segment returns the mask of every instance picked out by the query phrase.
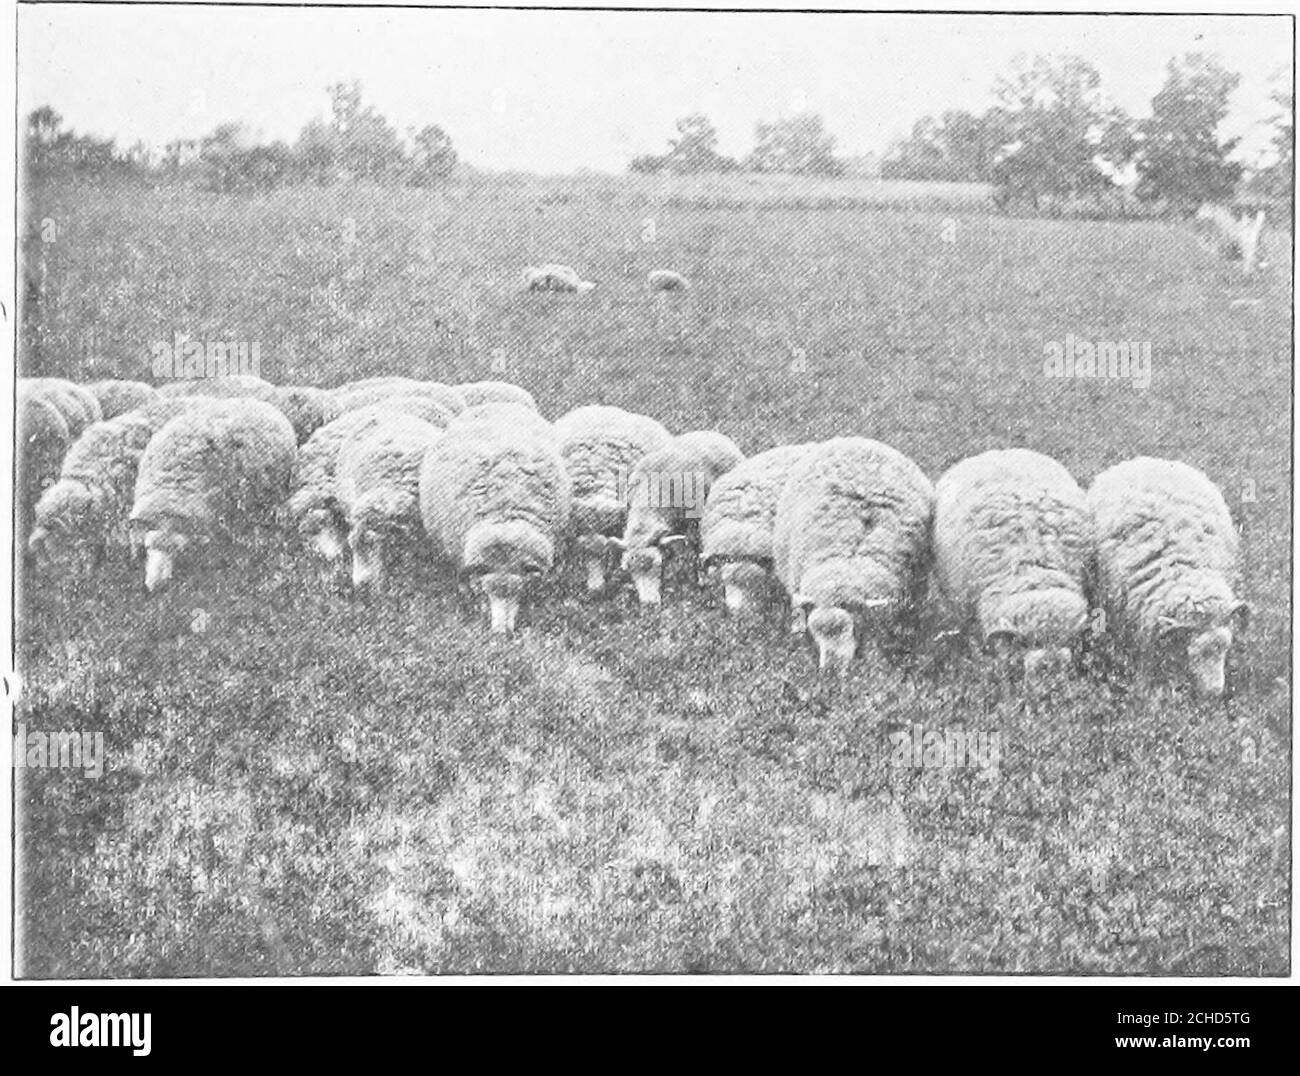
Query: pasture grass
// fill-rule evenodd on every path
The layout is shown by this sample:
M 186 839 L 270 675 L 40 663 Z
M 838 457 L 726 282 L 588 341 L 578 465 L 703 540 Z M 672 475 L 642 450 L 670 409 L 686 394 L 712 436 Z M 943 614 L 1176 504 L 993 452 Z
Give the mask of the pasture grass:
M 337 189 L 235 199 L 183 190 L 38 189 L 27 200 L 23 373 L 150 379 L 150 345 L 186 331 L 196 339 L 260 341 L 264 377 L 324 385 L 383 372 L 451 381 L 504 377 L 531 390 L 549 418 L 592 401 L 645 410 L 674 429 L 720 428 L 747 450 L 846 433 L 878 437 L 912 456 L 930 474 L 986 448 L 1021 444 L 1056 456 L 1082 481 L 1134 454 L 1170 455 L 1202 468 L 1222 487 L 1241 525 L 1252 629 L 1231 655 L 1227 697 L 1201 703 L 1179 689 L 1135 691 L 1121 646 L 1105 636 L 1070 675 L 1038 692 L 1004 680 L 960 640 L 921 637 L 904 656 L 861 663 L 842 685 L 823 682 L 780 620 L 742 624 L 724 616 L 717 596 L 674 578 L 662 611 L 639 612 L 629 591 L 591 602 L 573 564 L 545 583 L 516 639 L 497 641 L 440 575 L 416 567 L 369 602 L 327 592 L 290 544 L 231 549 L 152 599 L 141 592 L 139 570 L 115 559 L 87 586 L 23 579 L 17 656 L 25 687 L 14 716 L 29 730 L 103 730 L 109 755 L 103 780 L 35 768 L 20 772 L 19 973 L 33 977 L 514 972 L 809 972 L 1285 975 L 1289 969 L 1291 376 L 1289 246 L 1271 234 L 1270 273 L 1248 282 L 1172 224 L 1012 220 L 938 204 L 844 205 L 824 197 L 653 196 L 654 182 L 599 180 L 549 184 L 498 182 L 434 192 Z M 1044 378 L 1044 347 L 1066 338 L 1152 342 L 1152 385 Z M 899 763 L 891 738 L 913 729 L 997 733 L 997 766 L 915 767 Z M 522 294 L 518 271 L 539 261 L 568 261 L 600 286 L 587 297 Z M 648 294 L 644 274 L 662 266 L 695 282 L 686 294 Z M 56 222 L 56 241 L 40 242 L 40 221 Z

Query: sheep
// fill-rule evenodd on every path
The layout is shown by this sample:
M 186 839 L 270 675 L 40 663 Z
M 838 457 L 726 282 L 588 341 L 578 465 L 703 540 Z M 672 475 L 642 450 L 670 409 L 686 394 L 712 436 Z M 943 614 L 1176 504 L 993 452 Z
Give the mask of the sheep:
M 845 673 L 858 651 L 884 629 L 896 623 L 900 614 L 916 599 L 925 564 L 934 497 L 932 485 L 916 464 L 889 445 L 859 437 L 839 437 L 815 446 L 792 468 L 777 503 L 773 542 L 774 566 L 806 631 L 817 645 L 821 670 Z
M 684 276 L 672 270 L 660 269 L 649 272 L 647 279 L 648 290 L 655 291 L 683 291 L 689 289 L 689 283 Z
M 49 377 L 19 379 L 18 396 L 36 396 L 46 401 L 58 410 L 66 423 L 70 436 L 75 441 L 90 425 L 104 419 L 98 399 L 89 389 L 65 379 Z
M 617 548 L 613 541 L 622 535 L 627 519 L 626 485 L 629 473 L 644 456 L 667 446 L 673 438 L 667 429 L 652 418 L 611 406 L 591 405 L 572 410 L 554 423 L 560 451 L 571 479 L 573 497 L 571 525 L 575 545 L 585 559 L 587 591 L 596 593 L 606 586 L 606 564 L 611 552 Z
M 139 467 L 130 524 L 142 536 L 146 555 L 144 585 L 152 593 L 166 586 L 173 576 L 176 561 L 194 546 L 214 538 L 232 538 L 244 528 L 270 522 L 288 491 L 298 447 L 290 421 L 274 406 L 258 399 L 216 399 L 192 407 L 165 424 L 147 445 Z
M 1108 623 L 1138 644 L 1146 671 L 1175 658 L 1185 669 L 1197 694 L 1218 698 L 1225 689 L 1225 657 L 1236 635 L 1247 627 L 1251 607 L 1239 597 L 1239 538 L 1221 492 L 1202 472 L 1182 462 L 1140 456 L 1107 469 L 1095 478 L 1087 494 L 1097 534 L 1097 588 Z
M 1228 260 L 1241 260 L 1243 275 L 1249 276 L 1258 268 L 1265 268 L 1266 264 L 1259 258 L 1259 244 L 1265 221 L 1265 210 L 1260 210 L 1252 217 L 1247 213 L 1240 217 L 1228 207 L 1212 203 L 1204 203 L 1197 210 L 1193 224 L 1200 229 L 1208 244 Z
M 555 442 L 526 428 L 508 429 L 484 423 L 452 428 L 426 451 L 420 474 L 420 511 L 428 534 L 461 573 L 475 576 L 489 603 L 491 633 L 512 634 L 527 581 L 552 568 L 557 544 L 569 521 L 572 485 Z
M 793 445 L 773 448 L 746 459 L 716 481 L 709 492 L 701 522 L 701 557 L 705 568 L 718 568 L 723 588 L 724 604 L 728 610 L 742 615 L 758 611 L 764 603 L 772 583 L 773 541 L 777 503 L 790 472 L 813 446 Z
M 69 426 L 61 410 L 42 393 L 31 391 L 20 384 L 17 396 L 17 408 L 15 416 L 16 436 L 16 492 L 19 503 L 18 537 L 25 545 L 32 530 L 35 508 L 46 489 L 57 481 L 62 461 L 72 442 Z
M 134 489 L 140 461 L 151 437 L 171 419 L 201 402 L 197 398 L 159 397 L 115 419 L 93 424 L 73 445 L 64 459 L 58 480 L 45 491 L 36 505 L 35 524 L 28 539 L 28 548 L 40 565 L 77 575 L 99 564 L 111 543 L 128 544 L 130 536 L 125 527 L 127 514 L 132 506 Z
M 271 400 L 287 417 L 294 429 L 299 444 L 304 444 L 315 431 L 342 413 L 342 408 L 338 400 L 325 391 L 311 386 L 292 385 L 279 387 Z
M 352 383 L 330 391 L 331 396 L 337 404 L 340 413 L 379 403 L 386 403 L 395 398 L 423 397 L 437 403 L 447 414 L 448 419 L 464 410 L 466 405 L 465 400 L 457 389 L 439 382 L 392 377 L 371 379 Z M 438 425 L 446 425 L 444 419 Z
M 522 274 L 526 290 L 531 291 L 552 291 L 584 294 L 597 287 L 594 282 L 584 281 L 574 269 L 569 266 L 551 263 L 536 267 L 526 267 Z
M 135 409 L 157 398 L 159 392 L 151 386 L 141 381 L 111 379 L 94 382 L 86 386 L 96 397 L 99 403 L 103 420 L 110 420 Z
M 477 428 L 484 427 L 499 428 L 508 432 L 517 429 L 524 429 L 558 444 L 557 433 L 554 426 L 534 410 L 517 403 L 500 401 L 493 401 L 470 406 L 449 424 L 448 429 Z
M 1057 461 L 1025 448 L 988 451 L 953 465 L 936 482 L 933 539 L 936 582 L 949 607 L 966 619 L 973 618 L 985 643 L 1001 653 L 1019 653 L 1027 676 L 1070 661 L 1071 648 L 1087 625 L 1089 612 L 1084 579 L 1092 553 L 1092 523 L 1086 495 L 1068 471 Z
M 623 536 L 616 547 L 622 550 L 622 568 L 631 575 L 641 605 L 652 605 L 660 603 L 664 551 L 679 546 L 698 549 L 698 522 L 713 482 L 744 460 L 743 453 L 729 437 L 713 431 L 694 431 L 676 436 L 668 445 L 642 457 L 633 470 L 628 483 L 628 514 Z
M 514 403 L 539 413 L 535 399 L 528 391 L 514 384 L 498 381 L 478 381 L 455 386 L 469 408 L 480 404 L 496 402 Z
M 346 512 L 349 525 L 348 544 L 352 557 L 352 584 L 358 588 L 377 586 L 384 579 L 386 562 L 405 539 L 422 532 L 419 492 L 419 471 L 426 449 L 443 435 L 441 429 L 415 416 L 391 412 L 384 422 L 352 432 L 340 450 L 337 467 L 338 499 Z

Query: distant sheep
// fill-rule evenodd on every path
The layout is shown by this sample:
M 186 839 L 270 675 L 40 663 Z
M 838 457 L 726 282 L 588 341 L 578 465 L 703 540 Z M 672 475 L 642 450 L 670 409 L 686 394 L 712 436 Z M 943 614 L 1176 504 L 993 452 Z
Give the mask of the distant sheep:
M 598 592 L 605 588 L 607 563 L 612 552 L 616 552 L 626 524 L 628 509 L 625 486 L 633 469 L 645 456 L 670 444 L 673 436 L 654 419 L 616 407 L 595 405 L 580 407 L 561 417 L 555 424 L 557 438 L 573 487 L 571 526 L 576 546 L 584 557 L 588 592 Z
M 381 424 L 352 433 L 339 452 L 337 471 L 338 498 L 346 513 L 349 526 L 348 543 L 352 558 L 352 575 L 354 587 L 374 587 L 382 583 L 395 552 L 423 534 L 419 494 L 419 474 L 425 451 L 444 434 L 439 428 L 412 415 L 393 413 Z
M 932 485 L 916 464 L 892 447 L 865 438 L 841 437 L 817 445 L 792 468 L 777 506 L 773 544 L 775 568 L 818 651 L 821 669 L 844 672 L 865 643 L 885 632 L 916 599 L 925 566 L 934 500 Z
M 456 389 L 464 400 L 466 407 L 489 403 L 512 403 L 517 404 L 535 412 L 540 412 L 535 400 L 528 391 L 512 383 L 497 381 L 479 381 L 457 385 Z
M 672 270 L 659 269 L 651 271 L 648 275 L 647 282 L 650 291 L 683 291 L 689 289 L 689 283 L 684 276 Z
M 577 293 L 587 293 L 596 287 L 595 283 L 582 280 L 579 274 L 570 266 L 555 264 L 546 264 L 539 267 L 528 267 L 524 270 L 523 277 L 526 290 Z
M 146 554 L 145 586 L 151 593 L 165 586 L 173 576 L 176 561 L 196 546 L 213 538 L 233 539 L 249 528 L 270 523 L 288 491 L 297 449 L 293 427 L 279 410 L 264 401 L 244 398 L 212 401 L 191 408 L 165 424 L 147 445 L 139 468 L 130 523 L 142 536 Z
M 1226 653 L 1249 620 L 1249 606 L 1235 593 L 1239 583 L 1239 538 L 1221 492 L 1202 472 L 1184 463 L 1141 456 L 1110 468 L 1095 478 L 1087 495 L 1096 526 L 1098 589 L 1110 626 L 1137 641 L 1147 672 L 1167 661 L 1176 661 L 1189 676 L 1197 693 L 1215 698 L 1224 692 Z
M 1018 448 L 986 452 L 954 464 L 936 483 L 933 534 L 936 579 L 942 595 L 963 620 L 974 619 L 985 642 L 996 649 L 1020 655 L 1027 675 L 1069 661 L 1072 647 L 1087 625 L 1089 608 L 1085 592 L 1085 575 L 1092 556 L 1092 523 L 1086 495 L 1066 469 L 1053 458 Z
M 488 599 L 492 633 L 513 633 L 527 581 L 553 567 L 557 545 L 568 523 L 571 497 L 570 481 L 554 440 L 525 428 L 509 430 L 485 423 L 452 428 L 426 452 L 420 475 L 420 502 L 426 532 L 463 575 L 473 576 Z
M 1261 209 L 1252 217 L 1248 215 L 1239 216 L 1226 206 L 1206 202 L 1199 207 L 1194 221 L 1211 236 L 1219 253 L 1229 260 L 1239 260 L 1242 264 L 1243 275 L 1250 275 L 1258 268 L 1263 268 L 1264 264 L 1259 257 L 1259 245 L 1265 221 L 1265 212 Z
M 701 523 L 701 553 L 704 566 L 718 569 L 723 587 L 724 604 L 730 611 L 743 614 L 760 611 L 773 583 L 773 543 L 777 504 L 790 473 L 813 446 L 794 445 L 773 448 L 748 458 L 717 479 L 709 493 Z
M 112 379 L 94 382 L 86 386 L 96 397 L 99 403 L 103 420 L 109 420 L 133 410 L 157 398 L 159 392 L 151 386 L 141 381 Z
M 667 446 L 645 455 L 633 469 L 628 486 L 629 514 L 620 546 L 623 551 L 622 568 L 631 575 L 641 604 L 656 604 L 660 602 L 664 551 L 679 545 L 698 549 L 698 524 L 713 482 L 743 461 L 744 455 L 731 439 L 716 431 L 694 431 L 677 436 Z

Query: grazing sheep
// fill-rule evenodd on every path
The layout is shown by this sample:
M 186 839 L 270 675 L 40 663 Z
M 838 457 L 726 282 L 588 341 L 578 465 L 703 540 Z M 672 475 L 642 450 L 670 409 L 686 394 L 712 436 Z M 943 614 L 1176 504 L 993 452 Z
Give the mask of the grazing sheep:
M 564 415 L 554 424 L 559 447 L 571 480 L 573 498 L 571 524 L 575 544 L 584 557 L 588 592 L 598 592 L 605 588 L 607 562 L 625 528 L 628 508 L 625 496 L 627 477 L 644 456 L 667 446 L 672 439 L 670 432 L 654 419 L 616 407 L 595 405 L 580 407 Z
M 794 445 L 773 448 L 746 459 L 717 480 L 709 493 L 701 523 L 701 554 L 704 567 L 719 566 L 726 609 L 743 614 L 759 611 L 766 602 L 773 580 L 773 541 L 777 503 L 791 471 L 813 446 Z
M 632 577 L 641 604 L 660 603 L 664 550 L 679 546 L 698 549 L 698 523 L 713 482 L 744 460 L 743 454 L 731 439 L 715 431 L 694 431 L 676 436 L 668 446 L 645 455 L 631 472 L 628 489 L 629 510 L 624 533 L 618 547 L 623 550 L 622 566 Z
M 933 536 L 936 576 L 942 594 L 963 619 L 974 618 L 984 641 L 998 650 L 1020 653 L 1027 674 L 1070 661 L 1071 647 L 1088 623 L 1088 604 L 1085 594 L 1085 574 L 1092 552 L 1091 515 L 1085 494 L 1062 464 L 1036 452 L 1017 448 L 985 452 L 955 464 L 936 482 Z
M 18 538 L 25 545 L 32 530 L 35 507 L 45 491 L 57 481 L 63 459 L 72 442 L 70 430 L 61 410 L 43 394 L 26 389 L 21 382 L 17 394 L 16 427 L 16 495 L 19 502 Z
M 103 420 L 112 419 L 140 407 L 158 397 L 158 391 L 151 386 L 141 381 L 111 379 L 98 381 L 85 386 L 97 397 Z
M 343 386 L 330 392 L 339 409 L 340 413 L 376 404 L 388 404 L 391 400 L 420 397 L 431 400 L 436 403 L 447 413 L 448 419 L 464 410 L 466 405 L 461 393 L 455 388 L 439 382 L 392 377 L 372 379 Z M 443 420 L 439 425 L 447 424 Z
M 352 577 L 355 588 L 380 585 L 393 551 L 422 533 L 419 492 L 419 471 L 426 449 L 444 435 L 439 428 L 412 415 L 391 413 L 382 423 L 353 432 L 339 451 L 337 470 L 338 499 L 347 514 L 349 524 L 348 543 L 352 556 Z
M 1243 275 L 1249 276 L 1258 268 L 1265 268 L 1265 264 L 1259 257 L 1259 244 L 1265 221 L 1265 211 L 1260 209 L 1252 218 L 1248 213 L 1239 217 L 1234 211 L 1225 206 L 1206 202 L 1199 207 L 1193 222 L 1214 246 L 1219 254 L 1229 260 L 1241 260 Z
M 842 437 L 815 446 L 792 468 L 777 505 L 773 543 L 775 569 L 817 646 L 821 669 L 844 672 L 861 646 L 891 625 L 916 598 L 924 567 L 934 499 L 932 486 L 916 464 L 892 447 L 866 438 Z
M 577 293 L 587 293 L 596 287 L 595 283 L 582 280 L 578 273 L 570 266 L 555 264 L 546 264 L 539 267 L 526 267 L 523 273 L 523 279 L 527 291 L 547 291 Z
M 172 577 L 176 561 L 193 546 L 215 538 L 233 538 L 248 527 L 271 522 L 289 489 L 298 445 L 291 424 L 277 408 L 261 400 L 242 398 L 213 400 L 193 407 L 170 421 L 151 439 L 141 459 L 130 522 L 142 536 L 146 553 L 145 586 L 151 593 L 166 585 Z
M 554 440 L 524 428 L 506 429 L 485 423 L 452 428 L 426 452 L 420 475 L 421 511 L 427 533 L 462 572 L 475 576 L 489 603 L 492 633 L 513 632 L 526 582 L 553 567 L 556 546 L 569 520 L 571 484 Z
M 1141 456 L 1114 466 L 1095 477 L 1088 494 L 1097 534 L 1098 591 L 1109 622 L 1139 645 L 1145 669 L 1176 660 L 1185 670 L 1199 695 L 1218 697 L 1224 690 L 1225 657 L 1237 631 L 1245 630 L 1250 607 L 1235 594 L 1239 581 L 1239 538 L 1221 492 L 1201 471 L 1181 462 Z
M 58 480 L 46 489 L 35 507 L 35 523 L 26 544 L 40 566 L 74 575 L 98 564 L 111 543 L 129 544 L 130 536 L 126 531 L 126 516 L 131 507 L 138 467 L 149 439 L 171 419 L 203 401 L 192 397 L 156 397 L 140 407 L 112 420 L 93 424 L 71 447 L 64 459 Z
M 48 377 L 19 379 L 17 396 L 34 396 L 46 401 L 58 410 L 66 423 L 70 436 L 75 441 L 91 424 L 102 420 L 103 414 L 97 397 L 89 389 L 65 379 Z
M 684 276 L 672 270 L 659 269 L 651 271 L 648 275 L 647 282 L 650 291 L 683 291 L 689 289 L 689 283 Z
M 455 386 L 468 408 L 481 404 L 497 402 L 518 404 L 535 412 L 540 411 L 533 397 L 527 390 L 511 383 L 498 381 L 478 381 Z
M 131 507 L 137 471 L 146 446 L 159 427 L 136 412 L 94 424 L 73 444 L 63 461 L 59 479 L 43 493 L 35 508 L 35 524 L 27 543 L 39 566 L 66 575 L 79 575 L 99 565 L 110 544 L 127 545 L 126 520 Z

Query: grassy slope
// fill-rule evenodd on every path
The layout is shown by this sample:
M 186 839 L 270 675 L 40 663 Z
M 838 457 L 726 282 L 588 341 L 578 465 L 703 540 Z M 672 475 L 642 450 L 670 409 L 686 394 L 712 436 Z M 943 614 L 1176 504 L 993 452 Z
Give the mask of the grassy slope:
M 49 976 L 489 970 L 774 970 L 1101 972 L 1281 974 L 1287 966 L 1290 587 L 1288 250 L 1273 249 L 1273 275 L 1248 286 L 1182 232 L 1164 225 L 1029 221 L 908 209 L 713 208 L 647 184 L 619 193 L 596 181 L 553 188 L 500 184 L 448 192 L 291 192 L 249 202 L 175 192 L 44 194 L 30 209 L 60 227 L 46 254 L 48 280 L 25 325 L 27 373 L 148 377 L 148 344 L 185 329 L 198 338 L 260 341 L 266 377 L 323 384 L 384 372 L 451 380 L 504 376 L 533 390 L 549 416 L 586 401 L 645 409 L 676 429 L 717 426 L 749 449 L 840 433 L 874 435 L 911 454 L 933 477 L 958 458 L 995 445 L 1024 444 L 1058 456 L 1084 482 L 1111 462 L 1140 453 L 1170 454 L 1206 469 L 1242 519 L 1253 630 L 1231 665 L 1229 698 L 1209 705 L 1173 693 L 1139 699 L 1101 666 L 1036 700 L 997 681 L 974 655 L 926 645 L 906 666 L 861 667 L 841 689 L 817 683 L 808 656 L 772 626 L 729 623 L 713 599 L 678 588 L 662 613 L 639 615 L 628 595 L 597 605 L 575 596 L 575 577 L 552 583 L 517 640 L 487 641 L 480 612 L 459 608 L 444 582 L 416 568 L 404 589 L 366 604 L 323 593 L 287 550 L 240 550 L 152 601 L 121 565 L 76 592 L 30 586 L 19 637 L 28 729 L 104 729 L 110 768 L 102 781 L 33 770 L 24 778 L 27 974 Z M 1044 345 L 1066 337 L 1152 341 L 1152 387 L 1044 379 Z M 999 771 L 891 767 L 886 733 L 913 725 L 1001 732 Z M 601 286 L 585 300 L 518 293 L 518 267 L 541 260 L 570 261 Z M 645 271 L 677 267 L 698 282 L 686 297 L 645 294 Z

